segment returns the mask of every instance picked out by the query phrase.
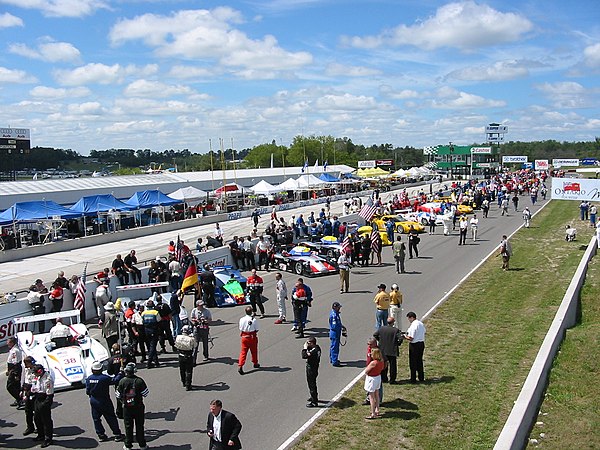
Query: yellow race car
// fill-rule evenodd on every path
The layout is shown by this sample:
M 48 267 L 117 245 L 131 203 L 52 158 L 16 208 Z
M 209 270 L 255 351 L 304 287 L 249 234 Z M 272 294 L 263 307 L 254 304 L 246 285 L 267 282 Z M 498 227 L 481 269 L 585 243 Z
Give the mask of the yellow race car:
M 365 236 L 370 236 L 372 231 L 372 227 L 368 225 L 358 228 L 357 232 L 362 239 Z M 388 235 L 386 231 L 381 231 L 380 229 L 379 233 L 381 238 L 382 245 L 384 246 L 388 246 L 392 245 L 392 243 L 389 239 Z
M 396 233 L 401 233 L 408 234 L 410 231 L 411 225 L 418 234 L 426 231 L 423 225 L 418 222 L 411 220 L 405 218 L 400 215 L 384 215 L 380 216 L 373 216 L 372 222 L 376 223 L 378 227 L 379 231 L 386 231 L 386 227 L 385 225 L 389 218 L 394 224 L 394 229 Z
M 457 213 L 458 215 L 467 214 L 473 213 L 473 207 L 467 204 L 462 203 L 464 204 L 458 204 L 457 207 Z M 451 197 L 445 196 L 447 197 L 442 197 L 434 199 L 433 202 L 438 203 L 444 203 L 449 201 L 450 203 L 454 203 Z

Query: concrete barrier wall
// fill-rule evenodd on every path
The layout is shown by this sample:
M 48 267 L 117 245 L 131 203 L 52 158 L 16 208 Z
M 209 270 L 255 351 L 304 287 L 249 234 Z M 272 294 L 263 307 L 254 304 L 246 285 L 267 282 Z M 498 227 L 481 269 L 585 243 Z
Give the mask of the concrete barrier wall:
M 494 447 L 494 450 L 519 450 L 526 447 L 531 429 L 537 416 L 547 384 L 550 371 L 567 329 L 576 325 L 579 306 L 580 291 L 585 279 L 589 262 L 596 253 L 598 245 L 595 235 L 591 240 L 565 294 L 553 321 L 543 342 L 520 393 Z

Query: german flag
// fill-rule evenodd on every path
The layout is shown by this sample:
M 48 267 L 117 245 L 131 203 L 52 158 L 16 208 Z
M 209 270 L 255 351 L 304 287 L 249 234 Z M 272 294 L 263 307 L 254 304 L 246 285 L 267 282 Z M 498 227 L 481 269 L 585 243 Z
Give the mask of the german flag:
M 189 288 L 193 287 L 197 285 L 199 280 L 197 270 L 195 259 L 192 259 L 185 272 L 184 278 L 182 283 L 181 290 L 184 292 Z

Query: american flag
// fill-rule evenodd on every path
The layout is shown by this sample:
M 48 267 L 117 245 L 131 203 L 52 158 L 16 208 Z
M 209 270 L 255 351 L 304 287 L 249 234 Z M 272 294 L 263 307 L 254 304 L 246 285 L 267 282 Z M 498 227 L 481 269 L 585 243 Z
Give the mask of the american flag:
M 183 261 L 183 244 L 181 240 L 180 241 L 180 237 L 178 234 L 177 241 L 175 250 L 175 254 L 176 260 L 180 263 L 184 262 Z
M 308 159 L 306 159 L 303 166 L 301 170 L 302 173 L 304 173 L 308 167 Z
M 373 200 L 369 197 L 368 199 L 359 212 L 358 215 L 363 218 L 368 222 L 371 221 L 372 217 L 376 214 L 377 208 L 374 204 Z
M 347 234 L 344 239 L 342 243 L 342 248 L 341 252 L 344 253 L 350 253 L 352 249 L 350 238 L 350 236 L 351 235 Z
M 84 309 L 86 290 L 86 277 L 87 267 L 88 263 L 86 263 L 83 270 L 82 275 L 77 285 L 76 290 L 74 302 L 74 307 L 81 311 Z

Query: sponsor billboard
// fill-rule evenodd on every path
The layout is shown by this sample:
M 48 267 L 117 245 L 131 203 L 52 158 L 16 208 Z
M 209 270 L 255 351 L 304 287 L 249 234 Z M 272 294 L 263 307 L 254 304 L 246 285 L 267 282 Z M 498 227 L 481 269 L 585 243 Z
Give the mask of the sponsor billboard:
M 30 129 L 2 128 L 0 128 L 0 151 L 9 154 L 22 154 L 29 153 L 31 148 L 30 139 Z
M 591 179 L 557 178 L 552 178 L 551 197 L 553 199 L 561 200 L 594 201 L 600 201 L 600 179 Z
M 474 154 L 491 154 L 492 152 L 492 148 L 490 147 L 471 147 L 471 153 Z
M 521 156 L 507 155 L 502 157 L 502 162 L 505 163 L 524 163 L 528 162 L 528 157 L 526 156 Z
M 387 166 L 391 166 L 394 164 L 394 160 L 392 159 L 386 159 L 382 160 L 376 160 L 376 165 Z
M 375 168 L 376 166 L 376 161 L 374 160 L 364 160 L 362 161 L 358 161 L 358 167 L 359 169 L 363 168 Z
M 570 166 L 575 167 L 579 166 L 579 159 L 552 159 L 552 165 L 556 167 L 566 166 Z
M 501 125 L 497 124 L 490 124 L 485 127 L 485 132 L 488 133 L 496 134 L 498 133 L 503 134 L 508 133 L 508 127 L 506 126 Z
M 535 170 L 548 170 L 549 166 L 549 164 L 548 160 L 535 160 Z

